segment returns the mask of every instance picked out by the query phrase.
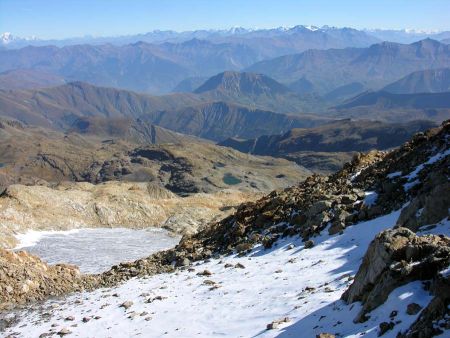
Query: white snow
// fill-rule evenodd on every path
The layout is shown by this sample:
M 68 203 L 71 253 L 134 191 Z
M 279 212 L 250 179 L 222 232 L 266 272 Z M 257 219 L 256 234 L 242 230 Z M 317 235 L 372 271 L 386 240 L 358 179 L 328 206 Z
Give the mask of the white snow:
M 391 179 L 401 176 L 402 172 L 400 171 L 396 171 L 398 172 L 391 173 L 386 176 L 390 179 Z
M 377 200 L 378 196 L 378 194 L 374 191 L 366 191 L 365 193 L 365 197 L 363 202 L 365 205 L 370 207 L 371 206 L 375 204 Z
M 424 169 L 426 165 L 430 165 L 444 158 L 449 155 L 450 155 L 450 148 L 445 151 L 440 153 L 438 153 L 431 157 L 425 162 L 417 166 L 412 172 L 407 175 L 403 176 L 404 177 L 408 179 L 408 181 L 411 181 L 415 179 L 420 172 L 420 171 Z
M 353 324 L 352 320 L 360 308 L 359 304 L 347 305 L 338 299 L 350 283 L 348 277 L 355 274 L 369 243 L 378 232 L 395 224 L 400 212 L 396 211 L 388 215 L 350 227 L 341 235 L 329 236 L 325 233 L 314 238 L 315 247 L 305 250 L 301 241 L 296 238 L 281 239 L 275 249 L 265 250 L 258 245 L 249 256 L 239 257 L 235 255 L 200 263 L 194 267 L 196 272 L 183 271 L 131 280 L 115 288 L 99 290 L 72 295 L 65 300 L 45 302 L 44 307 L 48 307 L 55 303 L 60 305 L 49 320 L 40 320 L 37 312 L 21 312 L 22 318 L 16 326 L 10 329 L 6 333 L 18 332 L 21 337 L 34 337 L 51 329 L 58 330 L 67 326 L 78 337 L 127 337 L 137 335 L 148 337 L 250 337 L 254 336 L 271 337 L 279 335 L 283 337 L 312 337 L 321 332 L 338 332 L 343 336 L 355 336 L 364 331 L 376 337 L 376 328 L 380 321 L 386 320 L 391 310 L 398 310 L 403 322 L 385 337 L 393 337 L 399 328 L 407 327 L 417 317 L 404 315 L 406 304 L 412 301 L 425 304 L 428 299 L 420 287 L 420 283 L 413 283 L 398 289 L 390 296 L 389 301 L 371 314 L 371 320 L 363 324 Z M 290 321 L 274 330 L 266 330 L 266 324 L 289 316 Z M 120 304 L 128 300 L 135 302 L 129 310 L 119 309 Z M 239 262 L 244 265 L 244 269 L 223 267 L 225 263 L 234 264 Z M 212 272 L 210 277 L 197 276 L 196 273 L 206 269 Z M 215 282 L 219 287 L 210 291 L 211 285 L 204 285 L 206 279 Z M 83 324 L 82 317 L 101 316 Z M 162 299 L 147 303 L 146 299 L 162 295 Z M 74 316 L 76 321 L 70 322 L 63 320 L 68 316 Z M 289 244 L 295 244 L 294 249 L 287 250 Z M 406 299 L 405 292 L 413 292 Z M 316 288 L 308 292 L 307 287 Z M 139 295 L 144 293 L 149 293 L 144 297 Z M 143 311 L 146 315 L 140 316 Z
M 418 231 L 417 232 L 418 235 L 424 235 L 433 234 L 437 235 L 442 234 L 449 234 L 450 230 L 450 219 L 446 218 L 444 218 L 444 219 L 434 225 L 424 226 Z M 449 209 L 449 213 L 450 215 L 450 211 Z
M 420 181 L 417 177 L 420 172 L 424 169 L 426 165 L 430 165 L 444 158 L 449 155 L 450 155 L 450 149 L 447 149 L 446 151 L 438 153 L 432 156 L 425 162 L 419 165 L 410 173 L 404 176 L 403 177 L 407 179 L 407 183 L 404 184 L 404 191 L 408 191 L 412 188 L 420 183 Z
M 360 170 L 355 173 L 355 174 L 350 177 L 350 181 L 352 181 L 352 182 L 361 174 L 362 170 Z
M 80 229 L 71 229 L 73 230 L 61 231 L 43 231 L 29 230 L 25 233 L 20 233 L 15 235 L 15 236 L 19 243 L 17 245 L 13 250 L 17 250 L 36 245 L 40 240 L 46 236 L 57 235 L 67 235 L 77 233 Z

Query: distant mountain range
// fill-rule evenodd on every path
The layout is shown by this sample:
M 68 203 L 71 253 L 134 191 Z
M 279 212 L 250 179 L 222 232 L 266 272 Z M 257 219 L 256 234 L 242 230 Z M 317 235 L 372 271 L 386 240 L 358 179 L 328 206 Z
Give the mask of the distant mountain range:
M 303 50 L 310 48 L 319 48 L 320 45 L 331 47 L 343 47 L 342 44 L 354 46 L 357 45 L 367 45 L 367 43 L 373 43 L 379 40 L 363 31 L 345 27 L 341 28 L 325 26 L 321 27 L 299 25 L 292 27 L 282 27 L 267 29 L 248 29 L 240 27 L 221 30 L 199 30 L 179 32 L 168 30 L 163 31 L 157 30 L 143 34 L 112 37 L 97 37 L 87 36 L 83 37 L 58 40 L 42 40 L 35 37 L 27 38 L 17 37 L 10 33 L 3 33 L 0 37 L 0 45 L 12 49 L 31 45 L 36 46 L 45 46 L 52 45 L 60 47 L 79 44 L 91 44 L 95 45 L 104 44 L 122 45 L 135 43 L 140 41 L 155 44 L 160 44 L 169 42 L 174 43 L 181 43 L 193 39 L 200 39 L 215 42 L 234 41 L 238 40 L 242 42 L 251 44 L 256 43 L 260 45 L 263 41 L 267 43 L 275 40 L 281 42 L 280 47 L 291 52 L 299 52 L 299 47 Z M 308 42 L 314 44 L 314 46 L 303 45 Z M 292 44 L 289 48 L 288 43 Z
M 313 87 L 308 91 L 314 91 L 321 94 L 326 94 L 349 84 L 359 84 L 368 89 L 378 89 L 415 71 L 427 69 L 450 67 L 450 46 L 431 39 L 427 39 L 410 44 L 403 44 L 388 42 L 379 43 L 366 48 L 356 48 L 317 50 L 311 50 L 298 54 L 290 55 L 259 62 L 247 68 L 246 71 L 265 74 L 283 83 L 290 83 L 294 89 L 300 80 L 301 84 L 307 82 Z M 358 94 L 351 91 L 347 94 Z M 359 93 L 362 86 L 357 87 Z
M 142 34 L 106 37 L 98 37 L 88 36 L 56 40 L 45 40 L 34 37 L 25 38 L 16 36 L 10 33 L 4 33 L 0 35 L 0 46 L 11 48 L 19 48 L 30 45 L 38 46 L 53 45 L 62 47 L 77 44 L 108 44 L 121 45 L 133 43 L 140 41 L 151 43 L 175 42 L 177 43 L 187 41 L 194 38 L 215 41 L 220 41 L 226 39 L 249 39 L 282 37 L 296 35 L 304 33 L 326 34 L 330 39 L 337 38 L 357 43 L 365 42 L 366 36 L 370 38 L 373 43 L 377 41 L 389 41 L 403 43 L 410 43 L 427 38 L 432 38 L 437 40 L 450 39 L 450 32 L 446 31 L 440 32 L 413 30 L 409 29 L 397 30 L 375 29 L 365 29 L 359 30 L 346 27 L 341 28 L 325 26 L 320 27 L 314 26 L 298 25 L 293 27 L 283 27 L 264 29 L 255 29 L 239 27 L 234 27 L 229 29 L 215 30 L 198 30 L 178 32 L 170 30 L 156 30 Z
M 383 88 L 383 90 L 391 93 L 400 94 L 429 93 L 437 93 L 450 91 L 450 68 L 445 68 L 441 69 L 430 69 L 414 72 L 395 82 Z
M 372 29 L 366 29 L 362 31 L 382 41 L 388 41 L 402 43 L 411 43 L 428 38 L 437 40 L 450 39 L 450 31 L 427 31 L 410 29 L 394 30 Z
M 52 46 L 42 47 L 27 47 L 17 50 L 7 50 L 0 51 L 0 72 L 21 69 L 50 73 L 63 78 L 68 82 L 73 81 L 83 81 L 98 85 L 116 87 L 143 92 L 159 93 L 171 91 L 181 80 L 191 76 L 211 76 L 227 69 L 240 69 L 250 65 L 258 59 L 258 55 L 251 49 L 245 45 L 225 43 L 217 44 L 206 41 L 194 39 L 180 44 L 167 43 L 160 45 L 154 45 L 142 42 L 123 46 L 103 45 L 77 45 L 60 48 Z
M 196 39 L 180 43 L 151 44 L 142 42 L 120 46 L 109 45 L 76 45 L 59 48 L 54 46 L 38 47 L 27 47 L 16 50 L 0 50 L 0 86 L 6 88 L 10 81 L 12 89 L 34 86 L 47 86 L 56 81 L 70 82 L 75 81 L 89 82 L 95 85 L 121 88 L 146 93 L 159 94 L 173 91 L 186 92 L 200 85 L 201 81 L 224 71 L 241 71 L 263 74 L 274 79 L 301 95 L 314 93 L 336 101 L 351 97 L 367 89 L 377 90 L 415 71 L 429 69 L 450 67 L 450 46 L 431 39 L 424 40 L 408 45 L 388 42 L 378 43 L 365 48 L 317 49 L 310 49 L 299 54 L 294 54 L 273 58 L 269 58 L 283 49 L 280 40 L 270 42 L 265 39 L 279 39 L 275 33 L 266 32 L 268 36 L 256 38 L 261 44 L 257 47 L 248 41 L 244 43 L 237 38 L 214 42 Z M 338 37 L 356 34 L 352 31 L 330 29 L 326 31 L 298 27 L 282 38 L 298 40 L 296 35 L 309 36 L 314 43 L 323 40 L 330 44 L 333 38 L 321 36 L 325 34 Z M 27 71 L 28 77 L 23 76 L 19 72 L 14 81 L 8 80 L 8 71 Z M 311 46 L 302 42 L 302 47 Z M 294 46 L 292 42 L 287 42 L 288 46 Z M 257 32 L 252 32 L 253 36 L 258 36 Z M 316 48 L 329 48 L 324 45 Z

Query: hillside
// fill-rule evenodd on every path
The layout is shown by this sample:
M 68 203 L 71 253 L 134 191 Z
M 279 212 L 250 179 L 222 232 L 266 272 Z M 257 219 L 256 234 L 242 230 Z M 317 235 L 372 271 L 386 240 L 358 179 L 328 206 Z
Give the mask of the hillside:
M 82 117 L 135 118 L 148 112 L 169 109 L 175 109 L 185 106 L 199 103 L 198 99 L 188 94 L 174 94 L 163 96 L 151 96 L 113 88 L 99 87 L 80 82 L 73 82 L 65 85 L 37 90 L 7 91 L 0 91 L 0 114 L 8 117 L 17 119 L 25 123 L 57 129 L 65 129 L 70 128 L 75 119 Z
M 218 332 L 223 336 L 290 336 L 325 337 L 340 336 L 429 337 L 448 334 L 448 323 L 450 244 L 448 214 L 450 203 L 447 192 L 450 188 L 447 174 L 449 162 L 449 125 L 447 121 L 442 126 L 414 136 L 412 140 L 392 152 L 374 152 L 358 155 L 340 171 L 327 177 L 313 175 L 300 184 L 268 194 L 257 201 L 242 204 L 235 213 L 218 222 L 213 222 L 196 234 L 184 237 L 176 247 L 133 262 L 122 263 L 99 275 L 80 275 L 73 266 L 48 267 L 37 258 L 24 253 L 12 254 L 2 250 L 0 263 L 7 273 L 10 292 L 2 294 L 1 305 L 30 301 L 31 297 L 45 300 L 52 293 L 73 295 L 39 304 L 41 309 L 17 311 L 5 329 L 6 334 L 17 332 L 27 335 L 32 331 L 43 333 L 79 334 L 88 328 L 106 336 L 110 322 L 117 323 L 114 330 L 122 335 L 141 333 L 156 335 L 210 336 Z M 40 289 L 33 282 L 27 293 L 20 293 L 24 265 L 28 270 L 27 277 L 38 283 L 49 277 Z M 187 306 L 195 317 L 183 315 Z M 93 291 L 79 293 L 83 287 Z
M 270 133 L 280 133 L 296 127 L 310 127 L 319 125 L 330 121 L 330 118 L 310 114 L 298 115 L 288 115 L 275 113 L 271 111 L 250 108 L 235 104 L 224 102 L 212 102 L 184 108 L 176 111 L 162 111 L 144 115 L 142 119 L 172 130 L 216 141 L 221 141 L 229 137 L 236 137 L 251 138 Z
M 115 129 L 116 136 L 110 131 L 103 138 L 97 123 L 93 129 L 88 126 L 81 134 L 73 132 L 63 133 L 36 127 L 26 127 L 15 121 L 1 120 L 0 129 L 0 186 L 1 190 L 13 183 L 51 185 L 66 181 L 98 183 L 113 181 L 140 182 L 150 182 L 176 193 L 184 195 L 202 192 L 208 193 L 230 188 L 251 191 L 268 191 L 277 187 L 286 186 L 304 178 L 310 171 L 285 160 L 262 157 L 249 156 L 228 148 L 220 147 L 205 141 L 172 132 L 156 126 L 141 124 L 137 127 L 132 123 L 125 121 L 116 121 L 121 129 Z M 282 171 L 286 174 L 282 177 L 275 177 L 277 171 Z
M 43 71 L 39 71 L 27 69 L 18 69 L 16 70 L 11 70 L 0 73 L 0 90 L 3 89 L 15 90 L 20 89 L 33 89 L 45 87 L 50 87 L 64 84 L 65 82 L 63 78 L 59 76 Z
M 405 94 L 428 93 L 450 92 L 450 68 L 444 68 L 442 69 L 434 69 L 415 72 L 383 88 L 383 91 L 385 91 L 396 94 Z
M 450 92 L 436 93 L 395 94 L 384 91 L 372 92 L 368 91 L 348 100 L 330 110 L 330 115 L 335 117 L 362 119 L 366 118 L 371 119 L 379 119 L 390 122 L 400 122 L 421 119 L 431 120 L 439 123 L 450 116 Z
M 310 111 L 319 111 L 323 109 L 323 103 L 317 98 L 312 95 L 305 94 L 301 95 L 295 93 L 285 86 L 274 80 L 262 74 L 232 72 L 226 71 L 210 78 L 193 92 L 210 101 L 224 101 L 236 103 L 255 108 L 270 110 L 282 113 L 298 113 Z
M 200 86 L 206 81 L 210 78 L 207 77 L 189 77 L 179 82 L 172 90 L 173 93 L 188 93 L 192 92 Z
M 402 44 L 390 42 L 378 43 L 366 48 L 354 48 L 319 50 L 311 50 L 298 54 L 288 55 L 269 60 L 259 62 L 245 69 L 245 71 L 262 73 L 284 83 L 294 83 L 299 80 L 308 81 L 313 84 L 313 90 L 322 95 L 332 91 L 339 87 L 355 82 L 363 84 L 366 89 L 379 89 L 415 71 L 450 67 L 450 46 L 431 39 L 426 39 L 410 44 Z
M 130 119 L 156 125 L 182 133 L 215 140 L 221 140 L 233 136 L 250 138 L 270 133 L 277 133 L 285 131 L 293 127 L 304 127 L 313 126 L 325 122 L 329 119 L 312 115 L 304 115 L 298 114 L 294 116 L 279 114 L 268 110 L 254 109 L 232 103 L 220 102 L 210 102 L 198 95 L 190 93 L 181 93 L 158 96 L 153 96 L 112 88 L 98 87 L 85 83 L 76 82 L 60 86 L 38 90 L 18 91 L 0 91 L 0 115 L 19 120 L 27 124 L 40 126 L 58 130 L 70 130 L 79 119 L 91 118 L 124 119 Z
M 357 152 L 363 152 L 375 149 L 383 150 L 399 146 L 409 139 L 415 132 L 424 131 L 434 126 L 434 123 L 426 121 L 418 121 L 402 124 L 391 124 L 375 121 L 359 121 L 343 120 L 308 129 L 293 129 L 283 134 L 261 136 L 255 139 L 246 140 L 230 138 L 218 144 L 230 147 L 246 153 L 287 158 L 313 171 L 332 172 L 337 170 Z

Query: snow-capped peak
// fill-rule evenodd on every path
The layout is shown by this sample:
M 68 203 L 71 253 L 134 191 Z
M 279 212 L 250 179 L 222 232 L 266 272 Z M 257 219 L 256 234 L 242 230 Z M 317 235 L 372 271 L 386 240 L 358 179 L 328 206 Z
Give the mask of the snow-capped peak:
M 36 40 L 38 39 L 34 36 L 24 38 L 18 37 L 14 35 L 10 32 L 5 32 L 0 35 L 0 43 L 6 45 L 19 40 L 26 41 Z
M 0 35 L 0 39 L 3 44 L 7 44 L 14 40 L 16 38 L 9 32 L 5 32 Z
M 308 26 L 304 26 L 305 28 L 311 31 L 315 31 L 319 30 L 319 27 L 311 25 L 306 25 Z

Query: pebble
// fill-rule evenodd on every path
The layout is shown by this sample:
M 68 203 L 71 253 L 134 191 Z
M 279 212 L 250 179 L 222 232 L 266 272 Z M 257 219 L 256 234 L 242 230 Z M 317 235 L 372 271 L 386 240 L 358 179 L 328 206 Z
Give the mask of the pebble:
M 131 301 L 126 301 L 122 303 L 119 307 L 122 307 L 126 309 L 130 308 L 133 304 L 133 302 Z

